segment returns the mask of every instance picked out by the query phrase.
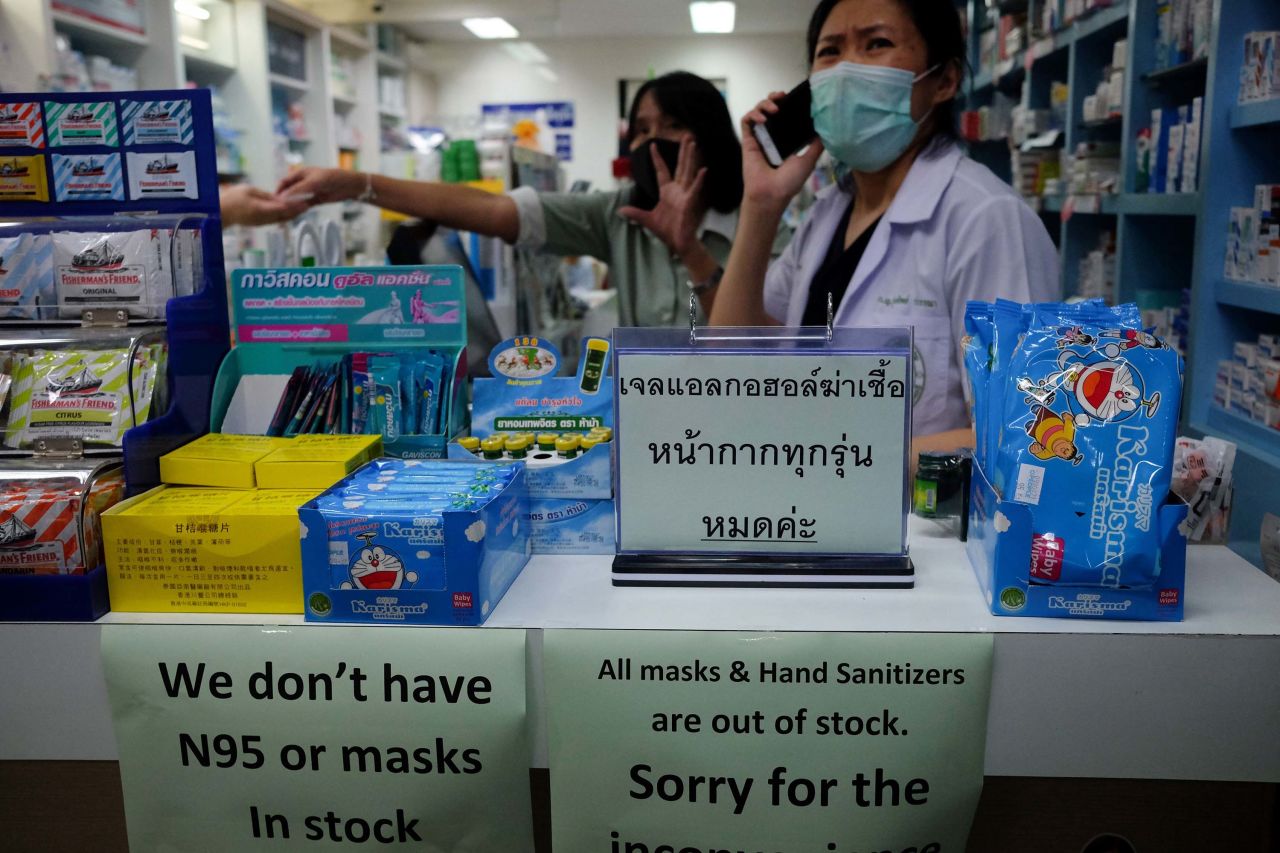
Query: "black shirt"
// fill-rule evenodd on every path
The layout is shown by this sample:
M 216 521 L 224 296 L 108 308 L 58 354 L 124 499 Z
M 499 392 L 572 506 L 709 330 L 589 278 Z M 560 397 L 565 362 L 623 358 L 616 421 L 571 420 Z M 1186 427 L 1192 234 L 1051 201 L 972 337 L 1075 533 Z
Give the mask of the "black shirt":
M 826 327 L 827 323 L 827 296 L 830 292 L 833 311 L 838 309 L 880 220 L 873 222 L 848 248 L 844 248 L 844 241 L 853 210 L 852 200 L 841 219 L 823 262 L 810 284 L 808 298 L 801 325 Z

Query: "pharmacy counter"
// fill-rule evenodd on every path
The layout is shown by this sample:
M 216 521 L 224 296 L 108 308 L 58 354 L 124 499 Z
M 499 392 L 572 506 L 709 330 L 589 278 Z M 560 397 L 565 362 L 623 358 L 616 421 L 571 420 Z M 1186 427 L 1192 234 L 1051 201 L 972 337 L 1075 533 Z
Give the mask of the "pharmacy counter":
M 1000 618 L 990 615 L 960 543 L 939 536 L 932 524 L 913 521 L 911 543 L 918 576 L 915 590 L 702 590 L 611 587 L 606 557 L 534 558 L 495 611 L 486 626 L 530 629 L 536 767 L 545 766 L 540 629 L 576 629 L 988 633 L 995 635 L 995 661 L 986 754 L 987 776 L 1080 777 L 1280 782 L 1280 585 L 1222 546 L 1189 549 L 1185 622 L 1147 623 Z M 116 753 L 98 648 L 101 623 L 305 625 L 300 617 L 159 615 L 112 613 L 96 624 L 0 624 L 0 679 L 4 726 L 0 728 L 0 760 L 115 760 Z M 361 631 L 415 630 L 374 625 Z

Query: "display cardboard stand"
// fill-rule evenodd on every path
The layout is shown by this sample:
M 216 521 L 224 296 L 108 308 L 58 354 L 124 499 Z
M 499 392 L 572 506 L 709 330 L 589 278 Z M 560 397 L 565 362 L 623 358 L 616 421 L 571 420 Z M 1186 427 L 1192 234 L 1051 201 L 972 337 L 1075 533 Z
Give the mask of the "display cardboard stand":
M 756 328 L 698 329 L 691 318 L 690 329 L 617 329 L 614 345 L 618 549 L 611 572 L 615 586 L 913 588 L 915 572 L 906 543 L 907 479 L 911 419 L 912 329 Z
M 1180 527 L 1187 514 L 1187 505 L 1171 493 L 1167 502 L 1160 506 L 1155 516 L 1160 536 L 1159 577 L 1155 585 L 1145 588 L 1116 588 L 1030 583 L 1033 531 L 1030 505 L 1000 499 L 979 465 L 974 465 L 972 478 L 969 535 L 965 548 L 991 612 L 999 616 L 1015 616 L 1164 621 L 1182 621 L 1184 608 L 1187 540 Z

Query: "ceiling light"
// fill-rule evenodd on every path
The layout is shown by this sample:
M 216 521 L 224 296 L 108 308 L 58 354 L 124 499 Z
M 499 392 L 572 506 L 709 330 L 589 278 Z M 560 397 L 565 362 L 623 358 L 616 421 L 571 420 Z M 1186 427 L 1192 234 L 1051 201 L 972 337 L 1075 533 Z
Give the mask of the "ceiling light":
M 534 67 L 536 72 L 545 79 L 553 83 L 558 81 L 559 79 L 558 75 L 547 65 L 535 65 Z
M 532 65 L 544 64 L 550 62 L 549 57 L 534 44 L 526 41 L 516 41 L 514 42 L 505 42 L 502 46 L 511 56 L 519 61 Z
M 207 20 L 211 17 L 211 13 L 206 9 L 191 0 L 174 0 L 173 7 L 175 11 L 184 16 L 199 20 Z
M 716 2 L 691 2 L 689 6 L 690 16 L 693 30 L 697 33 L 730 33 L 734 30 L 736 9 L 736 3 L 723 0 L 716 0 Z
M 518 31 L 504 19 L 499 17 L 489 18 L 469 18 L 462 21 L 463 25 L 476 36 L 483 39 L 492 39 L 515 38 L 519 35 Z

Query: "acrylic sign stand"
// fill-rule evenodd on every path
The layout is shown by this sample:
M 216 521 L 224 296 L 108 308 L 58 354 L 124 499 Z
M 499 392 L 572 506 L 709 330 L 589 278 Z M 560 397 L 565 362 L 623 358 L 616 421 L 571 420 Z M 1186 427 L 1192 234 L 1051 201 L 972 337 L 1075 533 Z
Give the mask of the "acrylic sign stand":
M 906 542 L 908 452 L 911 420 L 912 332 L 909 328 L 832 328 L 825 329 L 747 328 L 698 329 L 691 316 L 690 330 L 633 328 L 615 330 L 614 353 L 618 550 L 613 565 L 614 585 L 777 587 L 911 588 L 915 577 Z

